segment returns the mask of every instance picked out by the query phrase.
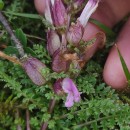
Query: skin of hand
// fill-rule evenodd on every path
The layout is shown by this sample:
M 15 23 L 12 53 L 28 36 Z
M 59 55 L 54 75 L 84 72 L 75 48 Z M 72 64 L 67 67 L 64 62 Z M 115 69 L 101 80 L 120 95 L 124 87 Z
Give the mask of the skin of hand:
M 92 16 L 92 18 L 93 18 L 99 21 L 105 25 L 111 28 L 117 23 L 124 17 L 130 13 L 130 0 L 101 0 L 101 1 L 98 8 Z M 113 88 L 118 89 L 122 89 L 126 88 L 127 84 L 127 81 L 125 77 L 117 51 L 115 47 L 112 47 L 112 48 L 108 57 L 106 63 L 104 67 L 103 76 L 105 82 Z M 129 59 L 130 51 L 130 42 L 129 44 L 130 38 L 130 18 L 129 18 L 126 24 L 123 28 L 118 37 L 116 43 L 123 57 L 124 58 L 129 69 L 130 71 L 130 57 Z M 103 31 L 95 25 L 91 23 L 88 23 L 85 29 L 85 32 L 83 38 L 85 40 L 89 39 L 94 35 L 100 31 Z M 43 1 L 44 0 L 34 0 L 34 3 L 36 8 L 40 15 L 44 13 L 45 5 Z

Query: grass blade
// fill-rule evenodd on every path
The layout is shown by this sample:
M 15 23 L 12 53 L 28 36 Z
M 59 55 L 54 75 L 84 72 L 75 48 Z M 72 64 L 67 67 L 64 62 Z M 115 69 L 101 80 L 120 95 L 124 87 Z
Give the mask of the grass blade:
M 123 56 L 122 56 L 120 51 L 118 47 L 116 46 L 118 45 L 115 45 L 117 49 L 119 57 L 120 57 L 120 59 L 123 69 L 124 72 L 127 80 L 130 85 L 130 73 L 124 59 Z
M 94 19 L 90 18 L 89 21 L 92 23 L 96 25 L 104 31 L 107 35 L 111 37 L 115 37 L 116 36 L 115 32 L 114 32 L 108 27 L 102 23 Z
M 3 11 L 3 13 L 8 14 L 14 15 L 17 16 L 29 18 L 34 19 L 41 19 L 41 16 L 37 14 L 31 14 L 23 13 L 9 12 Z

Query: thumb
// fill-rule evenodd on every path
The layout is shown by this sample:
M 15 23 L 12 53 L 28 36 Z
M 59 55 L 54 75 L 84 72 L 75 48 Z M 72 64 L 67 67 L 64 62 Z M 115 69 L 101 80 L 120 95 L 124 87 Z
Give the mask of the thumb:
M 35 7 L 39 14 L 43 15 L 44 14 L 45 6 L 45 0 L 34 0 L 34 3 Z
M 121 1 L 123 0 L 118 0 L 118 4 L 117 1 L 108 0 L 104 0 L 99 3 L 99 6 L 95 13 L 92 15 L 92 19 L 93 18 L 99 21 L 104 24 L 110 28 L 111 28 L 119 21 L 129 12 L 129 8 L 127 2 L 129 0 Z M 91 58 L 98 49 L 101 48 L 105 39 L 105 37 L 103 31 L 95 25 L 91 23 L 88 23 L 85 29 L 84 36 L 83 34 L 83 39 L 81 40 L 86 41 L 88 41 L 94 37 L 96 37 L 98 39 L 94 44 L 92 44 L 91 48 L 90 46 L 86 53 L 84 59 L 87 61 Z M 101 34 L 100 37 L 100 38 L 95 36 L 97 36 L 97 34 Z M 117 8 L 114 7 L 119 7 Z
M 121 63 L 116 47 L 114 46 L 111 50 L 111 51 L 106 62 L 104 69 L 103 76 L 105 81 L 108 85 L 112 86 L 112 88 L 118 89 L 122 89 L 126 87 L 127 85 L 127 81 L 122 67 Z M 120 33 L 119 37 L 117 39 L 117 45 L 124 59 L 129 70 L 130 70 L 130 56 L 129 58 L 130 54 L 130 18 L 129 18 L 126 24 L 123 28 L 121 32 Z

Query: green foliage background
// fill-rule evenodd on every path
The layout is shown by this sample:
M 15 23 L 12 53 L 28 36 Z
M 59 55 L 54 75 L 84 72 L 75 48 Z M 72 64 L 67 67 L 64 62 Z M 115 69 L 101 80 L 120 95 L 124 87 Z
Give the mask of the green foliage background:
M 77 103 L 70 109 L 65 108 L 64 103 L 65 97 L 60 97 L 56 96 L 52 90 L 52 85 L 56 78 L 63 77 L 67 76 L 63 73 L 59 74 L 51 72 L 47 72 L 51 74 L 51 79 L 52 83 L 48 82 L 46 85 L 39 87 L 33 84 L 27 76 L 21 67 L 6 60 L 0 58 L 0 130 L 16 130 L 19 124 L 23 130 L 26 129 L 26 111 L 29 110 L 30 114 L 30 125 L 32 130 L 39 130 L 43 122 L 48 122 L 48 129 L 53 130 L 72 130 L 70 129 L 79 130 L 130 130 L 130 110 L 129 103 L 130 105 L 129 97 L 127 94 L 116 92 L 104 83 L 102 77 L 102 73 L 103 67 L 107 53 L 109 49 L 107 47 L 105 50 L 97 54 L 94 58 L 89 61 L 81 74 L 75 81 L 82 96 L 82 101 L 79 103 Z M 33 2 L 30 0 L 4 0 L 5 5 L 3 11 L 5 11 L 7 18 L 14 30 L 16 30 L 16 35 L 21 34 L 18 38 L 23 40 L 24 47 L 27 53 L 34 56 L 39 59 L 50 67 L 51 59 L 46 50 L 46 32 L 45 27 L 42 21 L 43 20 L 39 20 L 21 17 L 9 14 L 6 12 L 21 13 L 29 13 L 36 14 Z M 0 31 L 3 32 L 0 38 L 0 45 L 5 44 L 12 47 L 2 51 L 11 55 L 17 55 L 17 53 L 13 47 L 13 43 L 11 42 L 9 37 L 1 24 L 0 26 Z M 56 105 L 52 114 L 49 114 L 48 111 L 49 103 L 51 99 L 56 99 Z M 19 117 L 17 117 L 17 113 L 19 110 Z M 14 54 L 10 51 L 8 50 L 13 50 Z M 24 31 L 17 30 L 19 28 Z M 108 43 L 111 44 L 110 40 Z

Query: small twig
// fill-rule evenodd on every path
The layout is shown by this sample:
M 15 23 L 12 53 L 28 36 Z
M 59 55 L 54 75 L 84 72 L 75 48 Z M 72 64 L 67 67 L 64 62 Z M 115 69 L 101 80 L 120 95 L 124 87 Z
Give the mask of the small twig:
M 31 130 L 30 123 L 30 114 L 28 108 L 26 111 L 26 130 Z
M 20 118 L 19 109 L 16 109 L 15 118 L 18 120 Z M 21 126 L 18 124 L 17 126 L 17 130 L 22 130 Z
M 13 57 L 9 56 L 1 51 L 0 52 L 0 57 L 1 57 L 10 61 L 17 64 L 21 65 L 21 62 L 15 57 Z
M 15 44 L 15 45 L 18 50 L 21 57 L 23 57 L 25 55 L 22 44 L 20 42 L 16 37 L 14 34 L 14 33 L 11 28 L 8 22 L 0 10 L 0 20 L 3 25 L 9 34 L 11 38 Z
M 77 125 L 72 127 L 71 129 L 75 129 L 73 130 L 80 128 L 81 130 L 81 127 L 89 125 L 96 122 L 100 122 L 99 121 L 108 119 L 112 117 L 114 117 L 118 117 L 114 115 L 114 116 L 113 115 L 111 116 L 104 117 L 90 121 Z
M 54 100 L 53 98 L 50 102 L 49 109 L 48 108 L 48 113 L 51 114 L 53 112 L 56 102 L 55 98 Z M 47 130 L 48 125 L 48 121 L 50 120 L 47 121 L 42 124 L 41 130 Z

